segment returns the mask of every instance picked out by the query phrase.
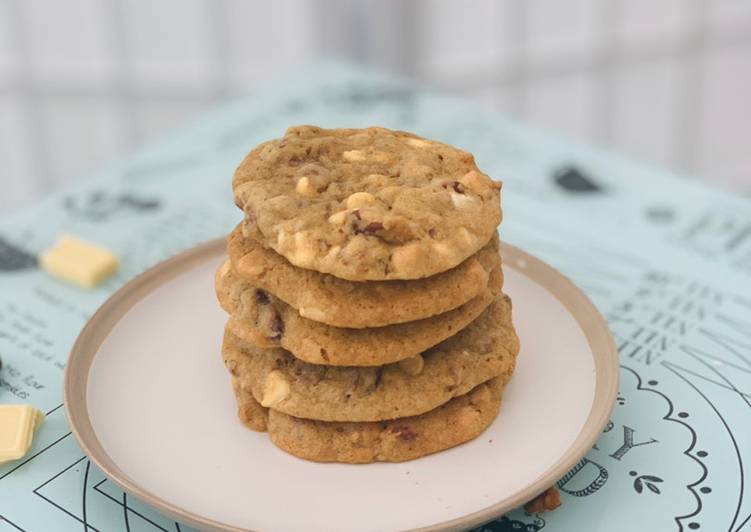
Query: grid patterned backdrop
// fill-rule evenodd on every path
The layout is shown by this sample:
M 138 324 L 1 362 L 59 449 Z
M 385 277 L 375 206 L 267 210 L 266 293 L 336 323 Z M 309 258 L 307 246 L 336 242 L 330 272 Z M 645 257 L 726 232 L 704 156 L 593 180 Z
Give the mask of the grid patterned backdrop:
M 307 61 L 322 57 L 336 57 L 371 64 L 471 98 L 536 125 L 745 192 L 751 191 L 751 3 L 747 0 L 567 0 L 555 3 L 538 0 L 416 0 L 277 0 L 273 2 L 230 0 L 0 0 L 0 213 L 16 207 L 71 178 L 91 170 L 225 98 L 252 90 L 253 86 Z

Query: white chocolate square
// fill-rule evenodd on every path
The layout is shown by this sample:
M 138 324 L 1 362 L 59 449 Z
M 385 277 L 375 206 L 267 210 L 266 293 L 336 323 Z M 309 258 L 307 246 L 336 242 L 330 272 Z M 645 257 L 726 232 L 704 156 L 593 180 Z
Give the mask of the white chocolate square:
M 119 264 L 118 256 L 105 249 L 70 235 L 63 235 L 54 246 L 42 255 L 39 260 L 40 266 L 51 275 L 83 288 L 93 288 L 117 271 Z
M 0 405 L 0 463 L 21 458 L 26 454 L 31 446 L 35 430 L 40 426 L 44 419 L 44 414 L 31 406 L 14 404 L 15 405 Z

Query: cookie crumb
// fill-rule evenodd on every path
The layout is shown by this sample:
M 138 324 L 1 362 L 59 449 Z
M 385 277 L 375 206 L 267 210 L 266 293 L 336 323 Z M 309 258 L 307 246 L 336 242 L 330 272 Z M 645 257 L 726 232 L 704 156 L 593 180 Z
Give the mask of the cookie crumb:
M 524 505 L 525 511 L 530 514 L 546 512 L 547 511 L 551 511 L 559 507 L 561 503 L 560 493 L 556 486 L 552 486 Z

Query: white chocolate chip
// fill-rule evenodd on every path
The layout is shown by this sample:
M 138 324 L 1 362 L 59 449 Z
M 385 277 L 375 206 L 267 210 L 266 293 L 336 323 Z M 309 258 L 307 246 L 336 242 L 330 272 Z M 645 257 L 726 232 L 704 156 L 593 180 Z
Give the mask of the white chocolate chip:
M 252 238 L 253 232 L 253 231 L 249 224 L 246 222 L 241 225 L 241 231 L 244 237 L 248 238 Z
M 335 245 L 330 248 L 326 255 L 326 258 L 334 258 L 338 255 L 341 250 L 341 246 L 337 245 Z
M 422 255 L 422 251 L 420 245 L 415 242 L 395 248 L 392 254 L 391 259 L 394 269 L 397 273 L 409 272 L 419 261 Z
M 290 262 L 296 266 L 305 267 L 309 265 L 314 257 L 314 253 L 310 249 L 306 248 L 297 249 L 289 255 Z
M 434 242 L 432 245 L 435 252 L 440 255 L 447 256 L 454 254 L 454 249 L 450 246 L 443 242 Z
M 477 239 L 477 237 L 471 233 L 464 227 L 460 227 L 457 231 L 458 238 L 466 247 L 470 247 L 474 245 Z
M 352 194 L 348 197 L 346 201 L 346 205 L 348 209 L 355 209 L 367 206 L 374 204 L 376 200 L 374 196 L 367 192 L 357 192 Z
M 315 255 L 315 251 L 308 237 L 303 232 L 298 232 L 294 234 L 294 247 L 289 254 L 289 258 L 292 263 L 299 266 L 308 265 Z
M 419 354 L 412 357 L 402 360 L 398 363 L 401 370 L 411 376 L 415 376 L 419 375 L 422 371 L 424 367 L 424 359 Z
M 327 314 L 319 308 L 315 307 L 300 307 L 299 310 L 299 314 L 303 317 L 319 322 L 323 322 L 327 318 Z
M 425 148 L 431 145 L 431 142 L 425 140 L 413 138 L 409 138 L 408 140 L 407 138 L 407 143 L 411 146 L 419 148 Z
M 296 192 L 301 195 L 309 197 L 315 195 L 315 190 L 313 186 L 312 186 L 308 177 L 301 177 L 296 184 Z
M 456 209 L 464 211 L 475 210 L 478 206 L 478 200 L 474 197 L 459 193 L 451 192 L 450 196 L 453 204 Z
M 327 219 L 331 224 L 338 225 L 343 225 L 346 219 L 348 211 L 344 210 L 333 214 Z
M 493 182 L 486 176 L 474 170 L 472 170 L 460 178 L 459 182 L 471 191 L 477 194 L 481 194 L 490 188 Z
M 230 272 L 231 268 L 231 264 L 229 260 L 226 260 L 222 265 L 219 272 L 219 276 L 222 278 L 227 276 Z
M 359 150 L 351 150 L 343 152 L 342 157 L 346 160 L 351 162 L 355 162 L 364 161 L 366 157 L 364 152 Z
M 282 373 L 278 370 L 274 370 L 268 374 L 264 382 L 263 389 L 263 394 L 261 402 L 261 405 L 268 408 L 277 404 L 289 397 L 290 393 L 290 385 Z
M 288 240 L 289 235 L 290 234 L 284 231 L 280 231 L 277 236 L 277 246 L 279 249 L 283 249 Z

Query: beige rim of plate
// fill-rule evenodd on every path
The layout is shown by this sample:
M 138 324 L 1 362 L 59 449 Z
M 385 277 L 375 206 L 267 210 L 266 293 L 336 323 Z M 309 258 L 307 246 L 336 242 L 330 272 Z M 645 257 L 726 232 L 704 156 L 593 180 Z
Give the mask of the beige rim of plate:
M 129 282 L 111 296 L 95 313 L 82 330 L 72 348 L 64 377 L 64 399 L 65 409 L 72 431 L 81 447 L 95 465 L 123 490 L 180 521 L 209 531 L 238 531 L 245 530 L 208 519 L 166 501 L 146 490 L 122 471 L 106 452 L 97 438 L 90 419 L 87 404 L 87 394 L 89 370 L 101 344 L 119 320 L 140 300 L 157 287 L 209 259 L 225 253 L 225 239 L 217 239 L 183 252 L 152 267 Z M 591 409 L 582 429 L 572 444 L 556 463 L 539 478 L 524 489 L 484 509 L 453 520 L 432 525 L 418 530 L 430 531 L 467 529 L 492 520 L 530 500 L 552 485 L 577 463 L 595 443 L 609 417 L 617 394 L 619 373 L 618 353 L 606 321 L 594 305 L 567 277 L 540 260 L 511 245 L 503 243 L 501 251 L 504 261 L 546 289 L 558 299 L 574 318 L 583 332 L 594 356 L 595 376 L 595 390 Z

